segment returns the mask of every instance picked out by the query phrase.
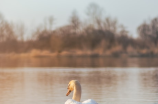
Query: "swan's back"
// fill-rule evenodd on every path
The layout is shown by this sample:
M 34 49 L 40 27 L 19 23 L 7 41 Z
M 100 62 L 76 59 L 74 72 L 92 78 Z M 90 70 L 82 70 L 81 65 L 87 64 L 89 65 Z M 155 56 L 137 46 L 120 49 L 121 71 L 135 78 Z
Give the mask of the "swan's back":
M 81 103 L 82 102 L 78 102 L 72 99 L 68 99 L 65 103 L 66 104 L 99 104 L 97 103 L 92 99 L 89 99 Z
M 81 103 L 84 104 L 99 104 L 97 103 L 92 99 L 89 99 Z
M 68 99 L 65 103 L 66 104 L 83 104 L 80 102 L 78 102 L 72 99 Z

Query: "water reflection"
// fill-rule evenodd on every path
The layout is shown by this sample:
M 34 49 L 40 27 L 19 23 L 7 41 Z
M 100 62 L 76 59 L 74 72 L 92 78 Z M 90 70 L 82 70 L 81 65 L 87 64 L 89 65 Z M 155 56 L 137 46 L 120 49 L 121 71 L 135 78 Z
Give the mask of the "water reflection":
M 29 57 L 31 58 L 27 57 L 23 58 L 17 57 L 0 57 L 0 67 L 158 67 L 157 61 L 158 63 L 158 58 L 122 58 L 98 57 Z
M 147 69 L 143 68 L 59 68 L 61 69 L 53 68 L 21 68 L 23 69 L 17 68 L 19 69 L 0 69 L 0 104 L 37 104 L 59 104 L 59 103 L 63 104 L 67 99 L 72 97 L 72 94 L 68 97 L 65 96 L 67 89 L 67 85 L 70 80 L 75 79 L 79 80 L 82 85 L 82 101 L 90 98 L 95 99 L 98 103 L 103 104 L 141 104 L 158 104 L 158 69 L 154 68 Z
M 143 85 L 140 85 L 145 87 L 141 88 L 141 90 L 145 92 L 142 93 L 148 93 L 146 94 L 147 95 L 143 94 L 143 99 L 144 97 L 147 101 L 149 97 L 151 99 L 148 101 L 152 100 L 156 102 L 157 100 L 158 102 L 158 70 L 155 70 L 151 69 L 149 70 L 142 70 L 141 74 L 140 75 L 140 80 L 142 83 L 141 84 Z

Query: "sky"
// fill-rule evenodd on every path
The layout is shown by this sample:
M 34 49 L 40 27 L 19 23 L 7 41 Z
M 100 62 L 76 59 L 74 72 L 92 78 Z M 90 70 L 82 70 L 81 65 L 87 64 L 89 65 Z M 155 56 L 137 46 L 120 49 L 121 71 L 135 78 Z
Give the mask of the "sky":
M 11 22 L 23 22 L 26 26 L 30 27 L 30 28 L 39 24 L 43 22 L 44 18 L 51 16 L 55 17 L 55 27 L 58 27 L 67 24 L 72 11 L 76 10 L 77 11 L 80 18 L 86 18 L 86 9 L 90 3 L 95 3 L 97 4 L 104 9 L 105 15 L 110 16 L 113 18 L 117 18 L 118 22 L 121 24 L 123 24 L 130 33 L 132 36 L 137 37 L 137 27 L 146 20 L 152 19 L 153 18 L 158 17 L 158 0 L 0 0 L 0 13 L 3 14 L 6 19 Z

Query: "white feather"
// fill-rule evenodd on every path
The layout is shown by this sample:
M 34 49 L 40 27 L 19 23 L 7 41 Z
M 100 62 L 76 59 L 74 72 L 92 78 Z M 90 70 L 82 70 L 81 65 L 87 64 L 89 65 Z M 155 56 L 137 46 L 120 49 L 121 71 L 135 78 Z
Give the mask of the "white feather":
M 73 96 L 72 99 L 68 99 L 65 103 L 66 104 L 99 104 L 94 101 L 95 100 L 89 99 L 85 101 L 81 102 L 80 103 L 81 93 L 81 86 L 79 82 L 80 81 L 75 80 L 71 80 L 68 85 L 68 91 L 66 95 L 68 96 L 70 93 L 70 92 L 74 90 Z
M 89 99 L 83 102 L 78 102 L 72 99 L 68 99 L 65 103 L 66 104 L 99 104 L 97 103 L 92 99 Z

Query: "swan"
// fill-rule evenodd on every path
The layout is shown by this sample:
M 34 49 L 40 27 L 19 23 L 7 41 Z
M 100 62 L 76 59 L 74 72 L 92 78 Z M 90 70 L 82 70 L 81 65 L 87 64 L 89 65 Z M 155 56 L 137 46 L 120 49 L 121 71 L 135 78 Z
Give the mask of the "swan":
M 73 90 L 73 95 L 72 99 L 68 99 L 65 103 L 66 104 L 99 104 L 94 101 L 95 100 L 89 99 L 83 102 L 80 102 L 81 96 L 81 86 L 79 82 L 80 81 L 75 80 L 71 80 L 68 85 L 68 89 L 67 87 L 68 91 L 66 95 L 67 97 Z

